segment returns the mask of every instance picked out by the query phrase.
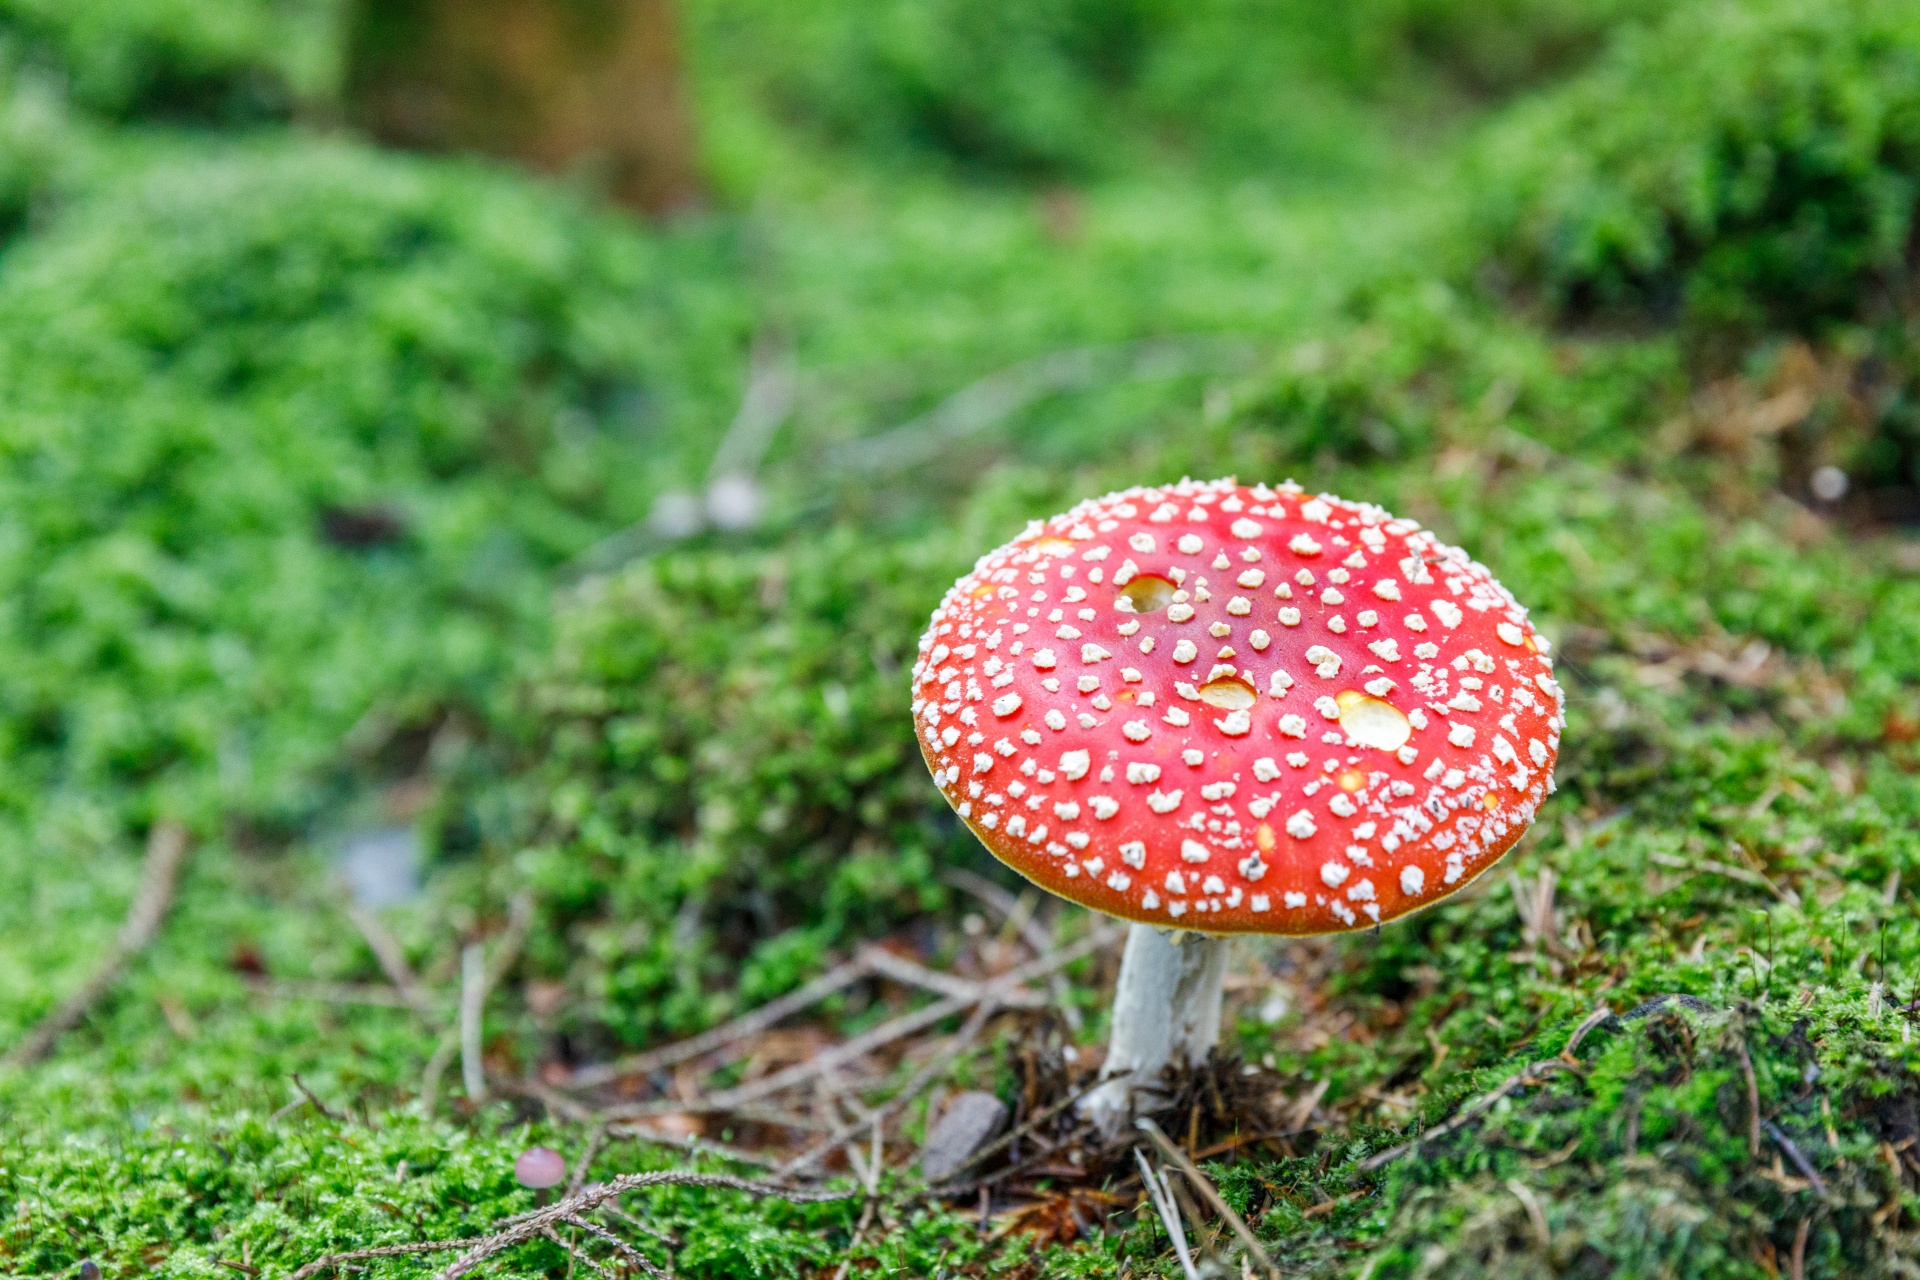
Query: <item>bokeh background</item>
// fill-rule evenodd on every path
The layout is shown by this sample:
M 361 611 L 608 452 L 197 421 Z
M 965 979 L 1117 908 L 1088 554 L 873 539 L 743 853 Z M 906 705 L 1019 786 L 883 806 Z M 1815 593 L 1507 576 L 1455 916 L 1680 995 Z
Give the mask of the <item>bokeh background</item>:
M 0 0 L 0 1044 L 18 1044 L 109 955 L 156 830 L 188 833 L 184 878 L 158 937 L 45 1057 L 0 1076 L 0 1267 L 26 1274 L 283 1274 L 323 1250 L 470 1225 L 525 1198 L 505 1171 L 534 1126 L 561 1145 L 579 1136 L 533 1101 L 468 1096 L 432 1019 L 358 1000 L 389 974 L 351 913 L 374 912 L 439 1001 L 474 945 L 506 962 L 487 1004 L 486 1071 L 536 1082 L 710 1026 L 803 983 L 870 938 L 938 963 L 991 968 L 992 902 L 1021 890 L 944 810 L 914 749 L 904 671 L 940 590 L 981 551 L 1090 492 L 1193 475 L 1301 483 L 1383 503 L 1466 545 L 1539 613 L 1573 697 L 1560 795 L 1510 866 L 1456 902 L 1371 938 L 1248 950 L 1237 973 L 1231 1046 L 1302 1109 L 1316 1139 L 1240 1157 L 1220 1178 L 1287 1266 L 1324 1275 L 1891 1274 L 1915 1266 L 1914 883 L 1920 883 L 1920 356 L 1914 324 L 1920 182 L 1920 11 L 1888 0 L 387 0 Z M 859 1239 L 874 1274 L 1178 1274 L 1154 1221 L 1092 1202 L 990 1232 L 934 1207 Z M 810 1275 L 847 1255 L 851 1219 L 675 1191 L 652 1205 L 687 1240 L 685 1275 Z M 1676 991 L 1701 1003 L 1615 1025 L 1584 1083 L 1563 1081 L 1460 1147 L 1385 1176 L 1361 1162 L 1564 1040 L 1598 1001 L 1622 1012 Z M 1076 969 L 1077 1017 L 1045 1035 L 1096 1053 L 1111 957 Z M 1010 1022 L 955 1066 L 956 1082 L 1003 1088 L 1031 1028 Z M 828 1039 L 868 1024 L 907 997 L 874 983 L 809 1023 Z M 1749 1138 L 1761 1107 L 1823 1182 Z M 338 1114 L 284 1113 L 296 1071 Z M 1031 899 L 1018 909 L 1068 938 L 1087 921 Z

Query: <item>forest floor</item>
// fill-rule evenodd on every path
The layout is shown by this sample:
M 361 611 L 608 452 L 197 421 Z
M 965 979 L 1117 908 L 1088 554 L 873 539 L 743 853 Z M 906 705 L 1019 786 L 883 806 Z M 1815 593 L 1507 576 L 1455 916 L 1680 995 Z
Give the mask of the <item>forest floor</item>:
M 1920 1262 L 1920 537 L 1866 497 L 1810 498 L 1812 469 L 1876 431 L 1898 381 L 1856 329 L 1763 334 L 1733 359 L 1704 359 L 1684 325 L 1565 323 L 1535 300 L 1476 288 L 1462 173 L 1482 117 L 1469 111 L 1417 134 L 1375 122 L 1347 162 L 1259 180 L 1164 168 L 1039 187 L 823 158 L 774 162 L 751 129 L 717 137 L 715 167 L 757 182 L 672 226 L 647 229 L 558 187 L 468 162 L 396 157 L 308 129 L 75 131 L 66 193 L 0 253 L 0 387 L 7 437 L 0 801 L 0 1270 L 25 1275 L 287 1276 L 340 1253 L 320 1274 L 428 1275 L 477 1251 L 495 1275 L 664 1270 L 681 1276 L 1151 1276 L 1278 1274 L 1363 1277 L 1912 1275 Z M 1442 906 L 1368 935 L 1245 942 L 1234 952 L 1222 1059 L 1179 1085 L 1162 1140 L 1106 1146 L 1075 1126 L 1071 1103 L 1098 1067 L 1119 933 L 998 869 L 944 811 L 913 745 L 904 668 L 940 591 L 982 551 L 1087 494 L 1185 476 L 1297 481 L 1412 516 L 1491 566 L 1553 641 L 1569 708 L 1556 795 L 1509 858 Z M 1011 1134 L 930 1186 L 918 1163 L 931 1124 L 966 1089 L 1003 1099 Z M 670 496 L 750 476 L 754 519 L 688 519 Z M 516 1182 L 514 1160 L 535 1145 L 560 1151 L 571 1177 L 552 1194 Z M 356 849 L 391 883 L 350 883 Z

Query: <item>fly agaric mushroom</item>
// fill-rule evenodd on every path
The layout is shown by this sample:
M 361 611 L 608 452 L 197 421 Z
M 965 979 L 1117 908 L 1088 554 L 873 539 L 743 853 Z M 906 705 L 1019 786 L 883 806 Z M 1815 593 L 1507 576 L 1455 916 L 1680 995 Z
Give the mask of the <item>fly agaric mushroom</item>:
M 1117 492 L 1030 527 L 957 582 L 934 613 L 913 669 L 915 727 L 938 788 L 990 851 L 1028 879 L 1063 898 L 1133 922 L 1122 961 L 1103 1085 L 1082 1108 L 1111 1133 L 1148 1101 L 1169 1063 L 1201 1064 L 1218 1042 L 1227 938 L 1236 933 L 1307 935 L 1369 928 L 1435 903 L 1482 874 L 1518 840 L 1551 789 L 1564 703 L 1541 637 L 1512 596 L 1469 555 L 1373 505 L 1228 480 Z

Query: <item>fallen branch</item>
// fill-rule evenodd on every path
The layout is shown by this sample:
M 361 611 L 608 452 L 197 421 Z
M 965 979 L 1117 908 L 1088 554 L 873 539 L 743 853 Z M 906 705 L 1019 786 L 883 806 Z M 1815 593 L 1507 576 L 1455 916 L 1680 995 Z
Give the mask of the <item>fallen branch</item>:
M 51 1052 L 58 1039 L 85 1019 L 95 1004 L 116 984 L 128 963 L 151 943 L 172 904 L 179 870 L 189 844 L 186 829 L 175 821 L 157 821 L 150 830 L 144 857 L 141 883 L 112 948 L 93 977 L 46 1016 L 3 1059 L 7 1065 L 22 1066 L 38 1062 Z
M 328 1269 L 371 1259 L 434 1252 L 464 1251 L 439 1274 L 439 1280 L 456 1280 L 493 1256 L 551 1232 L 557 1224 L 575 1225 L 582 1215 L 631 1192 L 653 1186 L 672 1185 L 732 1189 L 756 1196 L 780 1198 L 799 1203 L 820 1203 L 848 1198 L 853 1192 L 788 1187 L 724 1175 L 672 1170 L 623 1175 L 563 1198 L 551 1206 L 504 1220 L 503 1228 L 483 1236 L 383 1246 L 324 1255 L 295 1270 L 288 1280 L 305 1280 Z

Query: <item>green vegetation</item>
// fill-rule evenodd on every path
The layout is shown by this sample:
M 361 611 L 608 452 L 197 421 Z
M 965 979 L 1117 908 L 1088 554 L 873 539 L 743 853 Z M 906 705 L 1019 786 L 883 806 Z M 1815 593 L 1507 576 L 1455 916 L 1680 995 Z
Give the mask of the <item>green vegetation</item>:
M 1484 215 L 1516 276 L 1575 312 L 1639 305 L 1752 334 L 1886 312 L 1906 280 L 1920 156 L 1920 22 L 1908 5 L 1865 0 L 1831 4 L 1765 0 L 1756 4 L 1680 5 L 1656 28 L 1621 39 L 1591 72 L 1515 112 L 1490 139 Z
M 695 404 L 727 394 L 703 378 L 741 338 L 740 300 L 688 265 L 725 252 L 691 237 L 669 247 L 626 234 L 604 217 L 483 174 L 396 164 L 345 147 L 267 147 L 189 163 L 158 163 L 17 248 L 0 291 L 0 381 L 5 399 L 6 797 L 17 812 L 54 789 L 102 803 L 144 793 L 160 808 L 283 829 L 307 820 L 343 735 L 377 703 L 397 735 L 485 698 L 513 643 L 540 631 L 550 571 L 596 538 L 644 513 L 644 486 L 619 465 L 650 432 L 670 438 Z
M 113 120 L 164 119 L 232 124 L 284 117 L 297 106 L 317 102 L 328 92 L 335 74 L 333 30 L 335 0 L 8 0 L 0 6 L 0 22 L 22 57 L 64 78 L 75 105 Z
M 1880 1276 L 1919 1269 L 1920 557 L 1896 517 L 1920 483 L 1911 305 L 1920 150 L 1920 26 L 1883 3 L 1374 5 L 702 3 L 686 7 L 717 207 L 669 227 L 644 228 L 563 187 L 462 160 L 394 156 L 274 121 L 326 105 L 333 57 L 324 7 L 226 2 L 0 8 L 0 958 L 0 1044 L 12 1044 L 93 969 L 134 892 L 140 841 L 163 818 L 193 831 L 190 871 L 160 938 L 46 1062 L 0 1074 L 0 1269 L 30 1275 L 282 1275 L 326 1250 L 470 1233 L 533 1202 L 510 1163 L 533 1140 L 578 1152 L 586 1133 L 520 1097 L 475 1104 L 452 1079 L 421 1096 L 439 1035 L 403 1009 L 308 1000 L 291 983 L 378 983 L 381 965 L 345 918 L 331 860 L 348 832 L 402 822 L 426 839 L 428 890 L 385 918 L 434 993 L 456 987 L 463 944 L 498 944 L 516 896 L 534 907 L 523 950 L 487 1006 L 487 1059 L 502 1079 L 663 1043 L 786 993 L 873 937 L 951 958 L 979 931 L 948 871 L 998 872 L 930 788 L 909 728 L 903 665 L 939 592 L 980 550 L 1087 492 L 1186 473 L 1294 478 L 1410 514 L 1491 564 L 1556 641 L 1570 705 L 1558 794 L 1514 859 L 1459 898 L 1374 936 L 1249 948 L 1233 1041 L 1263 1090 L 1320 1098 L 1311 1136 L 1226 1153 L 1207 1166 L 1289 1275 Z M 853 1275 L 1179 1275 L 1159 1222 L 1126 1206 L 1092 1241 L 979 1233 L 973 1207 L 923 1203 L 899 1178 Z M 854 1247 L 860 1201 L 803 1206 L 669 1187 L 634 1197 L 690 1277 L 814 1276 Z M 660 495 L 698 488 L 743 393 L 754 346 L 792 353 L 794 404 L 760 471 L 768 509 L 756 529 L 664 543 L 645 523 Z M 1092 374 L 1056 377 L 937 448 L 883 458 L 860 444 L 1019 361 L 1087 348 Z M 955 1081 L 1011 1093 L 1035 1038 L 1011 1020 L 952 1065 Z M 686 1154 L 613 1141 L 594 1173 L 686 1166 Z M 828 1030 L 870 1027 L 890 1006 L 864 986 L 825 1006 Z M 507 1256 L 512 1274 L 562 1274 L 568 1259 L 544 1241 Z M 1084 1045 L 1101 1039 L 1093 962 L 1076 968 Z M 1846 501 L 1804 506 L 1817 465 L 1854 478 Z M 1457 1132 L 1437 1126 L 1516 1075 L 1523 1078 Z

